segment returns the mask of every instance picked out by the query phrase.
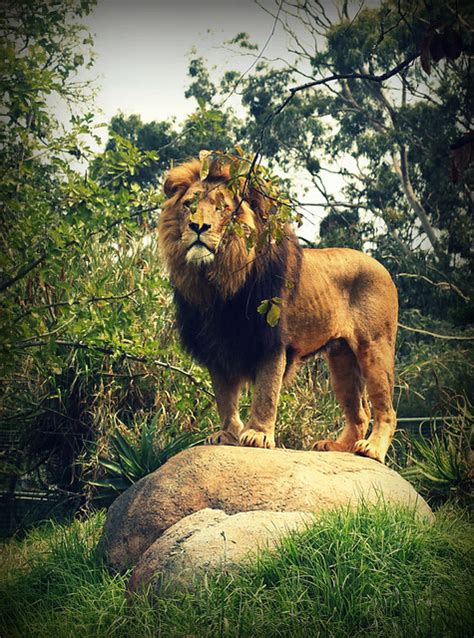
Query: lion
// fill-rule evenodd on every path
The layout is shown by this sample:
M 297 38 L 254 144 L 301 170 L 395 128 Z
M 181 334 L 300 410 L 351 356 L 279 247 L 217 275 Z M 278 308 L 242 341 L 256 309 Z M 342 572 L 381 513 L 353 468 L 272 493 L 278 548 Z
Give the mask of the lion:
M 344 413 L 345 425 L 336 440 L 319 440 L 313 446 L 313 450 L 353 452 L 383 463 L 396 427 L 396 414 L 393 407 L 394 357 L 398 308 L 397 290 L 388 272 L 378 261 L 363 253 L 349 248 L 302 248 L 290 226 L 286 224 L 282 240 L 276 241 L 267 234 L 259 245 L 274 209 L 270 198 L 246 182 L 242 194 L 236 195 L 231 188 L 229 165 L 216 161 L 202 180 L 203 161 L 195 159 L 170 169 L 164 184 L 166 198 L 158 223 L 160 249 L 173 286 L 178 328 L 184 348 L 209 370 L 221 423 L 220 430 L 208 436 L 207 443 L 274 448 L 277 408 L 283 380 L 292 377 L 299 364 L 309 356 L 321 351 L 327 359 L 333 388 Z M 239 414 L 239 397 L 242 387 L 249 382 L 254 385 L 249 421 L 244 425 Z M 265 316 L 257 311 L 274 299 L 279 307 L 279 322 L 272 327 Z M 371 413 L 370 402 L 373 413 L 373 428 L 366 439 Z M 252 243 L 247 240 L 252 233 L 258 239 Z

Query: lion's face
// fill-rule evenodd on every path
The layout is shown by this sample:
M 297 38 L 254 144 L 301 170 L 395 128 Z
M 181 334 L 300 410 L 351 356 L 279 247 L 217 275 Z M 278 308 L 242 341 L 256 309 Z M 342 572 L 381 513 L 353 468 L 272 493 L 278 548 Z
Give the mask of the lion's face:
M 185 259 L 188 264 L 198 266 L 206 266 L 212 264 L 218 254 L 224 250 L 231 239 L 230 225 L 232 221 L 237 221 L 244 233 L 249 232 L 254 228 L 253 214 L 242 202 L 238 211 L 239 202 L 229 189 L 222 184 L 210 185 L 199 182 L 189 187 L 183 195 L 177 205 L 180 217 L 181 239 L 185 252 Z
M 213 262 L 220 246 L 231 219 L 233 208 L 233 198 L 227 189 L 221 186 L 205 187 L 201 182 L 192 185 L 185 193 L 178 204 L 181 221 L 182 240 L 185 251 L 186 262 L 192 265 L 203 266 Z
M 175 287 L 189 300 L 195 304 L 206 305 L 213 296 L 217 288 L 222 298 L 229 298 L 242 288 L 251 272 L 262 264 L 255 259 L 257 241 L 262 228 L 259 209 L 254 210 L 245 198 L 231 192 L 229 171 L 226 167 L 209 175 L 204 181 L 200 179 L 201 161 L 195 160 L 172 168 L 165 182 L 164 189 L 168 199 L 163 206 L 158 226 L 161 252 Z

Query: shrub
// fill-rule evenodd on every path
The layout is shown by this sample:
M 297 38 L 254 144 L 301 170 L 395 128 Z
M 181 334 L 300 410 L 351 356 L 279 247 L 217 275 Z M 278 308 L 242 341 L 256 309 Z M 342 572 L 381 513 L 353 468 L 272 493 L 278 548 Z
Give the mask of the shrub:
M 407 466 L 401 470 L 402 475 L 413 483 L 418 490 L 433 504 L 438 504 L 449 499 L 467 504 L 472 504 L 472 491 L 474 476 L 474 460 L 472 447 L 473 421 L 471 407 L 467 400 L 459 411 L 458 416 L 444 422 L 441 428 L 435 430 L 432 426 L 431 436 L 427 438 L 414 439 L 411 443 L 412 452 L 408 459 Z
M 90 480 L 90 485 L 98 489 L 94 490 L 94 501 L 109 502 L 119 494 L 141 478 L 156 470 L 175 454 L 203 440 L 200 433 L 184 432 L 172 434 L 171 432 L 159 432 L 157 426 L 159 414 L 156 414 L 151 420 L 145 421 L 134 431 L 116 429 L 114 433 L 110 434 L 108 442 L 111 452 L 109 456 L 99 456 L 98 463 L 107 475 L 103 479 Z

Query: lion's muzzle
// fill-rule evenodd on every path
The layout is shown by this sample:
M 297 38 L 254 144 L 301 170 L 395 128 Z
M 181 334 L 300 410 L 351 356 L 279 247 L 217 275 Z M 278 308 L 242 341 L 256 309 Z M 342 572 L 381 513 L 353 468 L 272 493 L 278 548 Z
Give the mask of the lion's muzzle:
M 208 224 L 199 225 L 193 222 L 188 225 L 192 235 L 195 236 L 194 240 L 188 245 L 186 255 L 186 261 L 189 263 L 193 263 L 201 265 L 207 264 L 213 261 L 215 250 L 210 246 L 206 242 L 202 237 L 212 227 Z

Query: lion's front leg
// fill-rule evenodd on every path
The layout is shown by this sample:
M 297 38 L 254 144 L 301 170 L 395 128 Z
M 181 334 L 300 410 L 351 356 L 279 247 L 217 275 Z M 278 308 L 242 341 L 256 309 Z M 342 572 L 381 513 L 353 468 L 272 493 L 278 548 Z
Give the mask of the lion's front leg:
M 258 369 L 255 382 L 250 419 L 240 435 L 240 445 L 257 447 L 270 449 L 275 447 L 274 431 L 277 409 L 282 381 L 286 363 L 286 351 L 282 350 L 268 357 Z
M 206 443 L 212 445 L 239 445 L 239 436 L 244 427 L 239 415 L 239 401 L 241 386 L 241 380 L 229 380 L 219 371 L 209 369 L 217 404 L 219 414 L 221 421 L 221 429 L 213 433 L 207 437 Z

